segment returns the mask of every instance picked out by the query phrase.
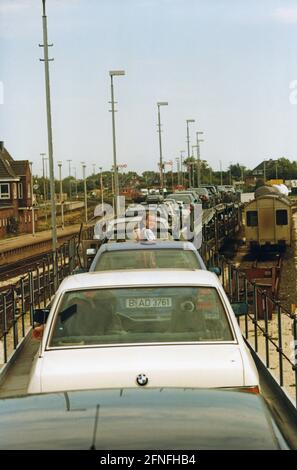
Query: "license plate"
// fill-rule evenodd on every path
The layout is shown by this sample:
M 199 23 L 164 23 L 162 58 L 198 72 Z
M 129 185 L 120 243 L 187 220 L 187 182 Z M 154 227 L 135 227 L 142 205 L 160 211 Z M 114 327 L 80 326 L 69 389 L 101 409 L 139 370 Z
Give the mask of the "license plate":
M 168 308 L 172 307 L 172 298 L 167 297 L 157 298 L 151 297 L 147 298 L 141 297 L 143 298 L 132 298 L 126 299 L 126 308 L 132 309 L 151 308 Z

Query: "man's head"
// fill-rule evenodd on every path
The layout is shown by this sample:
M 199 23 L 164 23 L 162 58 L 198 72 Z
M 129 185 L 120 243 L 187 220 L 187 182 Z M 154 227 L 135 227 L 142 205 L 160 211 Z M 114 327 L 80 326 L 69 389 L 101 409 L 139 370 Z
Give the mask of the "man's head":
M 155 214 L 151 213 L 152 212 L 147 212 L 146 215 L 146 228 L 148 228 L 152 230 L 154 230 L 156 226 L 156 218 Z

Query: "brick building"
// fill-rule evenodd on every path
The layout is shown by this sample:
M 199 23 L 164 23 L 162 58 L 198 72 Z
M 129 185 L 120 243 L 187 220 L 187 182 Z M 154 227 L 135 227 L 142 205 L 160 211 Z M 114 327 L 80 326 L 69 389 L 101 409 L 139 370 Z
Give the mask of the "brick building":
M 4 146 L 4 142 L 0 141 L 0 236 L 1 238 L 10 233 L 28 233 L 32 232 L 32 205 L 31 182 L 31 172 L 28 160 L 14 160 Z M 36 221 L 36 212 L 35 219 Z

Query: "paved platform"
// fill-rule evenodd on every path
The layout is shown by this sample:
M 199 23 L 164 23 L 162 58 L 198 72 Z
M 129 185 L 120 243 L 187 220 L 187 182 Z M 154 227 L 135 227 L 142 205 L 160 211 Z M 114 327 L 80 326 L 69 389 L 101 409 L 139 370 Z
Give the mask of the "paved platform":
M 15 237 L 7 238 L 0 240 L 0 253 L 12 250 L 16 248 L 19 248 L 44 241 L 50 240 L 52 237 L 52 230 L 44 230 L 46 231 L 37 232 L 34 236 L 31 234 L 25 234 Z M 80 228 L 80 224 L 73 225 L 67 226 L 64 229 L 58 228 L 57 233 L 58 239 L 69 235 L 72 235 L 79 232 Z

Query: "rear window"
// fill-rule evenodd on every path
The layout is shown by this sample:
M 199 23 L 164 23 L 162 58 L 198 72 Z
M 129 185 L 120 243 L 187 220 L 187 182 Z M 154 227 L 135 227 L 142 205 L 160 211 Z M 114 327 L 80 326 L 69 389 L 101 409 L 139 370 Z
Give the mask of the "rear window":
M 50 340 L 50 347 L 80 347 L 86 345 L 156 343 L 185 342 L 205 342 L 232 341 L 233 337 L 228 319 L 220 298 L 216 289 L 211 287 L 144 287 L 139 288 L 96 289 L 66 292 L 59 305 Z
M 151 269 L 162 268 L 197 269 L 202 268 L 195 253 L 189 250 L 163 249 L 143 250 L 137 249 L 139 250 L 127 250 L 104 252 L 99 258 L 95 266 L 94 271 L 118 270 L 131 269 Z

